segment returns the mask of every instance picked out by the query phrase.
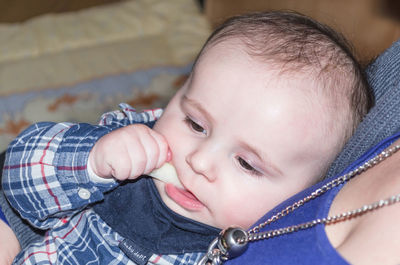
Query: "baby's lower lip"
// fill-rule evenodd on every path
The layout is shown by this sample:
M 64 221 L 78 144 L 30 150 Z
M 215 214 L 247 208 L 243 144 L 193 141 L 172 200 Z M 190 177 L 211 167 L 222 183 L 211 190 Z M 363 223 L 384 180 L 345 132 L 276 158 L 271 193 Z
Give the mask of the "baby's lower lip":
M 176 203 L 187 210 L 192 211 L 198 211 L 205 206 L 193 195 L 193 194 L 186 190 L 177 187 L 172 184 L 168 183 L 166 184 L 165 185 L 165 191 L 168 196 Z

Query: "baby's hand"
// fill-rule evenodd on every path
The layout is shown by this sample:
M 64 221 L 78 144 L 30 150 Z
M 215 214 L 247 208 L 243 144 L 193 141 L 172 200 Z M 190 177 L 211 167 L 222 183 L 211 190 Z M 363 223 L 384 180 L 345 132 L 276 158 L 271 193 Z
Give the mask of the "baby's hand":
M 150 173 L 153 169 L 158 168 L 167 161 L 170 160 L 171 156 L 166 139 L 160 134 L 146 126 L 141 124 L 134 124 L 118 129 L 100 138 L 91 151 L 89 155 L 89 162 L 94 173 L 99 176 L 105 178 L 109 178 L 113 177 L 119 180 L 133 179 L 143 174 Z

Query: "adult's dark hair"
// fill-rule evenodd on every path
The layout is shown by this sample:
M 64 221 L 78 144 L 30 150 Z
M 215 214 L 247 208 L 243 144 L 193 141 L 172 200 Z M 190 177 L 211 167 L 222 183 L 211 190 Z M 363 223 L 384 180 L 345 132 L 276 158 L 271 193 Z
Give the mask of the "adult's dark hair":
M 327 26 L 299 13 L 288 11 L 273 11 L 269 12 L 252 13 L 231 17 L 218 27 L 210 36 L 204 45 L 195 62 L 194 69 L 204 53 L 211 47 L 222 42 L 233 39 L 238 39 L 243 43 L 244 48 L 249 55 L 279 68 L 282 73 L 304 73 L 314 78 L 321 88 L 323 93 L 333 100 L 333 108 L 340 108 L 347 104 L 351 113 L 349 117 L 341 117 L 345 119 L 350 119 L 344 141 L 348 139 L 362 119 L 373 105 L 374 99 L 367 82 L 362 68 L 353 54 L 352 47 L 342 35 Z M 347 98 L 348 104 L 344 102 Z

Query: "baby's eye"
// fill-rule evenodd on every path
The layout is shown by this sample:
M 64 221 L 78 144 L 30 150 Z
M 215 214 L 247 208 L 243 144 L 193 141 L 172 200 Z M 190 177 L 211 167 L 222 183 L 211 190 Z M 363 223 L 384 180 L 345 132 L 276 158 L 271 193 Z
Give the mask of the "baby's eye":
M 249 174 L 257 175 L 261 175 L 261 173 L 252 166 L 246 161 L 243 158 L 239 157 L 237 158 L 240 166 L 247 171 L 251 173 Z
M 185 118 L 185 122 L 187 123 L 190 128 L 196 132 L 203 133 L 201 134 L 205 134 L 207 133 L 205 129 L 200 125 L 187 116 Z

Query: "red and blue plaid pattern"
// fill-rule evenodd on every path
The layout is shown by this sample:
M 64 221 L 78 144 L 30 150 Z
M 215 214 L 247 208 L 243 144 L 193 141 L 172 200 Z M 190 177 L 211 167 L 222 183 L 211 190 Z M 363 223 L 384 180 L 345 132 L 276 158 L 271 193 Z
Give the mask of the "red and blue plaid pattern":
M 103 199 L 103 194 L 116 186 L 118 182 L 95 183 L 89 179 L 86 167 L 88 156 L 92 147 L 100 137 L 116 129 L 130 124 L 141 123 L 152 126 L 162 112 L 162 109 L 149 110 L 139 113 L 128 104 L 120 104 L 121 110 L 103 114 L 99 125 L 43 122 L 32 125 L 18 136 L 9 146 L 3 172 L 3 189 L 12 206 L 20 213 L 22 217 L 36 227 L 47 231 L 44 241 L 33 243 L 16 257 L 14 264 L 134 264 L 120 249 L 118 245 L 123 238 L 109 227 L 89 206 L 94 203 Z M 152 255 L 147 264 L 193 264 L 201 257 L 202 253 L 189 253 L 180 255 Z M 82 196 L 83 190 L 86 196 Z

